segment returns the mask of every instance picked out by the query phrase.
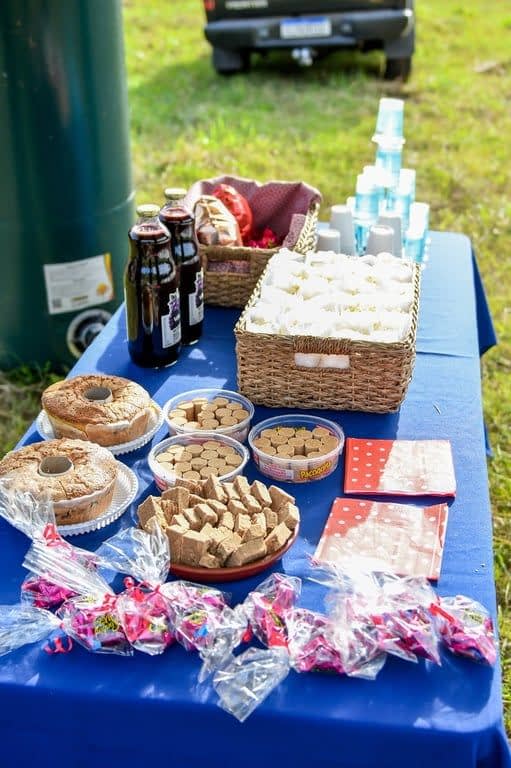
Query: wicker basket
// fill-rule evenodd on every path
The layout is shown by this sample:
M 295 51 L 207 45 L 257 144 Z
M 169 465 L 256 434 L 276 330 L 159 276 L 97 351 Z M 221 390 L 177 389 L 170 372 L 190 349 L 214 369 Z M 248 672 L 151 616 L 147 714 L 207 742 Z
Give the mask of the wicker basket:
M 414 296 L 411 312 L 412 318 L 409 331 L 404 341 L 393 343 L 374 342 L 344 339 L 328 339 L 305 336 L 290 336 L 255 333 L 246 330 L 247 311 L 260 296 L 260 281 L 250 301 L 235 328 L 238 377 L 238 390 L 256 404 L 274 407 L 310 408 L 388 413 L 397 411 L 405 396 L 412 376 L 415 359 L 420 287 L 420 268 L 415 265 L 413 274 Z M 342 361 L 347 368 L 310 368 L 297 365 L 294 358 L 297 353 L 346 356 Z
M 247 199 L 254 216 L 254 230 L 261 231 L 267 226 L 271 227 L 286 246 L 303 254 L 315 247 L 316 228 L 321 196 L 318 190 L 302 182 L 271 181 L 266 183 L 235 176 L 223 176 L 201 180 L 192 185 L 187 194 L 186 203 L 192 210 L 201 194 L 210 194 L 217 185 L 222 183 L 231 185 Z M 244 307 L 251 295 L 270 258 L 279 248 L 266 249 L 237 246 L 199 245 L 204 271 L 204 287 L 205 303 L 228 307 Z
M 280 247 L 269 249 L 230 246 L 226 247 L 200 245 L 200 251 L 204 270 L 205 300 L 206 304 L 228 307 L 244 307 L 247 303 L 270 258 L 278 251 Z M 316 229 L 319 207 L 319 203 L 313 203 L 306 216 L 298 240 L 292 249 L 304 254 L 315 247 Z M 221 265 L 225 265 L 226 271 L 222 271 Z

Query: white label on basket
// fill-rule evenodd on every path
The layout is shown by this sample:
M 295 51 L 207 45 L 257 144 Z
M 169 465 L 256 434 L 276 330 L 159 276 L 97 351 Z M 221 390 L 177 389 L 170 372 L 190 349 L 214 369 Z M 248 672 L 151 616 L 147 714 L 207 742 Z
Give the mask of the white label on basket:
M 63 263 L 47 264 L 43 265 L 48 307 L 50 315 L 79 310 L 108 302 L 113 299 L 114 295 L 110 253 L 106 253 L 89 258 Z
M 350 359 L 349 355 L 328 354 L 304 353 L 295 353 L 294 358 L 295 366 L 303 368 L 312 368 L 333 369 L 346 370 L 350 368 Z

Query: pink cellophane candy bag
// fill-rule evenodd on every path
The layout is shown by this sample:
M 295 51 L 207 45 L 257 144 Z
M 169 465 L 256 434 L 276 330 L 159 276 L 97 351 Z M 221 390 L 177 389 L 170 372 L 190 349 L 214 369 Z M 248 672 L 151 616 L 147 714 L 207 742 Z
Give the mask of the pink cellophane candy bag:
M 21 598 L 22 602 L 35 607 L 49 610 L 56 609 L 67 599 L 74 596 L 76 593 L 70 590 L 58 586 L 40 577 L 30 574 L 22 581 L 21 590 Z
M 210 632 L 219 625 L 223 611 L 228 605 L 227 595 L 219 590 L 210 587 L 179 580 L 162 585 L 162 593 L 169 602 L 171 615 L 171 621 L 177 641 L 187 650 L 199 650 L 207 644 Z
M 239 605 L 233 609 L 228 604 L 228 596 L 219 590 L 185 581 L 176 581 L 162 585 L 162 592 L 170 603 L 171 621 L 177 641 L 187 650 L 198 651 L 203 663 L 198 680 L 203 681 L 211 672 L 226 664 L 232 657 L 232 652 L 243 640 L 247 631 L 247 618 Z
M 175 638 L 171 624 L 169 603 L 161 591 L 161 586 L 168 576 L 170 561 L 169 545 L 167 537 L 159 526 L 155 525 L 150 532 L 134 528 L 125 529 L 103 543 L 96 553 L 113 569 L 121 573 L 129 574 L 124 583 L 126 588 L 117 598 L 116 610 L 127 638 L 134 648 L 150 655 L 156 655 L 163 652 L 173 643 Z
M 286 615 L 286 619 L 288 634 L 288 648 L 291 666 L 298 672 L 321 671 L 329 671 L 344 674 L 345 670 L 340 649 L 336 644 L 334 637 L 334 624 L 327 616 L 304 608 L 291 609 Z
M 431 606 L 431 610 L 437 628 L 443 642 L 451 652 L 468 658 L 476 662 L 494 665 L 497 659 L 497 644 L 492 619 L 488 612 L 480 603 L 462 595 L 457 595 L 450 597 L 440 598 L 439 603 Z
M 61 622 L 61 627 L 66 634 L 89 650 L 94 652 L 128 654 L 133 653 L 124 633 L 116 608 L 117 598 L 108 584 L 99 573 L 95 565 L 96 559 L 91 560 L 86 552 L 66 543 L 63 547 L 58 540 L 34 539 L 27 553 L 23 565 L 36 575 L 59 587 L 72 591 L 77 595 L 65 601 L 59 609 L 57 615 Z
M 400 577 L 393 574 L 377 574 L 377 578 L 381 591 L 380 604 L 372 609 L 371 618 L 378 630 L 380 644 L 383 650 L 389 653 L 414 662 L 419 658 L 424 658 L 437 664 L 441 665 L 438 634 L 429 607 L 437 601 L 437 596 L 427 579 L 419 577 Z
M 249 593 L 243 604 L 243 609 L 247 616 L 252 631 L 259 641 L 268 647 L 282 646 L 287 648 L 287 628 L 285 618 L 285 613 L 297 603 L 301 590 L 301 579 L 279 573 L 275 573 L 262 582 L 253 592 Z
M 77 596 L 66 601 L 57 612 L 57 616 L 61 619 L 61 626 L 65 633 L 91 652 L 102 653 L 113 653 L 121 655 L 132 655 L 133 651 L 124 632 L 117 610 L 117 597 L 112 594 L 106 594 L 101 598 L 94 596 L 90 597 Z

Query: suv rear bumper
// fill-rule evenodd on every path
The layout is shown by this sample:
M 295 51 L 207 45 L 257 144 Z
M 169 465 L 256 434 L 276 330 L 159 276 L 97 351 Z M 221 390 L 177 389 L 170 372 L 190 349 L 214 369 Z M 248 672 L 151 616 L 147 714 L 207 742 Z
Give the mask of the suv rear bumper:
M 410 56 L 413 52 L 413 41 L 414 15 L 411 9 L 377 10 L 373 11 L 317 14 L 315 15 L 330 19 L 332 32 L 329 37 L 302 37 L 282 39 L 280 35 L 280 23 L 291 18 L 282 16 L 258 18 L 220 20 L 208 23 L 205 28 L 205 36 L 212 46 L 233 50 L 262 50 L 308 46 L 316 48 L 349 48 L 358 47 L 368 41 L 374 44 L 380 44 L 382 48 L 399 39 L 410 37 Z M 291 17 L 297 20 L 305 17 Z

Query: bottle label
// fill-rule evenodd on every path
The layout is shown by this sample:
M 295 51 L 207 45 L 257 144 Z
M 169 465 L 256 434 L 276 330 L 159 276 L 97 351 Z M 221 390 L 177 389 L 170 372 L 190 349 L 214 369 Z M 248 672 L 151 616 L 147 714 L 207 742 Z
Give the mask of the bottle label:
M 201 269 L 197 274 L 195 280 L 195 288 L 194 292 L 190 293 L 188 297 L 189 307 L 189 322 L 190 326 L 200 323 L 204 317 L 204 306 L 203 283 L 203 270 Z
M 168 301 L 169 314 L 161 316 L 162 342 L 163 348 L 167 348 L 175 345 L 179 343 L 181 339 L 181 323 L 179 297 L 179 291 L 169 294 Z
M 109 302 L 114 298 L 114 293 L 110 253 L 106 253 L 92 257 L 63 263 L 45 264 L 43 268 L 47 298 L 48 310 L 51 315 L 80 310 Z

